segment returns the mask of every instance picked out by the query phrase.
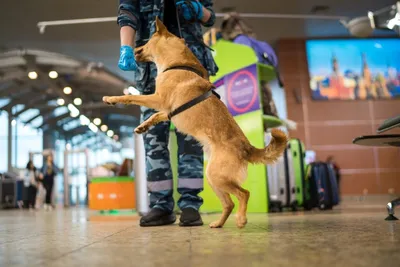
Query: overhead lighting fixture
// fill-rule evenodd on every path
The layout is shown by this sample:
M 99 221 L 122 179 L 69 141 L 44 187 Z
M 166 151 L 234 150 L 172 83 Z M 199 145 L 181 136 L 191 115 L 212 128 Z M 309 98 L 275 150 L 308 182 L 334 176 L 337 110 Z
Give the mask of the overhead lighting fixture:
M 58 77 L 58 73 L 55 71 L 50 71 L 49 73 L 49 77 L 52 79 L 56 79 Z
M 129 93 L 133 95 L 140 95 L 140 93 L 135 87 L 131 86 L 129 86 L 128 89 Z
M 28 77 L 33 80 L 37 79 L 38 75 L 35 71 L 32 71 L 28 73 Z
M 79 116 L 80 113 L 78 109 L 72 104 L 68 104 L 68 108 L 70 111 L 70 115 L 71 117 L 75 117 Z
M 92 123 L 91 122 L 88 126 L 90 130 L 91 130 L 95 133 L 97 133 L 98 129 L 98 127 Z
M 64 94 L 66 94 L 68 95 L 72 93 L 72 88 L 68 86 L 66 88 L 65 86 L 63 90 Z
M 90 123 L 90 119 L 88 118 L 84 115 L 80 115 L 80 119 L 81 125 L 89 125 Z
M 103 125 L 100 127 L 101 131 L 106 132 L 108 130 L 108 126 L 107 125 Z
M 79 110 L 72 104 L 68 104 L 68 106 L 67 106 L 70 111 L 73 112 L 78 112 L 79 114 Z
M 79 111 L 78 113 L 72 112 L 70 112 L 70 116 L 74 118 L 75 118 L 79 116 Z
M 57 100 L 57 105 L 61 106 L 65 104 L 65 100 L 61 98 L 60 98 L 58 99 Z
M 101 119 L 99 118 L 95 118 L 93 121 L 95 125 L 100 125 L 101 123 Z
M 73 100 L 74 104 L 78 106 L 82 104 L 82 99 L 80 98 L 76 98 Z
M 14 126 L 16 125 L 16 120 L 14 119 L 11 121 L 11 125 Z
M 114 133 L 112 130 L 108 130 L 107 133 L 108 136 L 111 137 L 115 134 Z

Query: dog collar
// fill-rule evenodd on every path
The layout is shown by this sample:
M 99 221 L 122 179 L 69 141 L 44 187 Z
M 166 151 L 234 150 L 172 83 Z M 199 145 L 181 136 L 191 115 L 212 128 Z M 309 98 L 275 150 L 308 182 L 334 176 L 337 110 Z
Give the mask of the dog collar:
M 213 95 L 214 95 L 220 99 L 220 96 L 213 90 L 209 90 L 203 94 L 191 100 L 172 111 L 168 114 L 168 118 L 170 121 L 172 117 L 188 109 L 205 100 L 209 97 Z M 197 74 L 198 75 L 203 78 L 204 78 L 201 72 L 198 70 L 192 67 L 186 66 L 174 66 L 166 69 L 164 72 L 172 70 L 183 70 L 190 71 Z

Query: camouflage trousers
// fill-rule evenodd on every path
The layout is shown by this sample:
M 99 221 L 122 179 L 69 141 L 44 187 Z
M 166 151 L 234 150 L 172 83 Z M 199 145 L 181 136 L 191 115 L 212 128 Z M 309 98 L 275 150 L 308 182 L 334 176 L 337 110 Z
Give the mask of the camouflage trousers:
M 150 208 L 160 208 L 169 211 L 173 211 L 174 207 L 173 190 L 173 177 L 170 160 L 170 155 L 168 147 L 170 128 L 170 121 L 165 121 L 157 124 L 151 127 L 144 135 L 144 143 L 146 154 L 147 185 L 150 196 Z M 192 137 L 181 133 L 175 130 L 178 146 L 178 191 L 181 196 L 177 203 L 180 209 L 191 207 L 198 210 L 203 203 L 203 199 L 198 195 L 203 189 L 203 150 L 200 144 Z M 141 82 L 137 83 L 139 91 L 143 94 L 152 94 L 155 90 L 154 69 L 150 67 L 151 70 L 145 74 Z M 141 121 L 146 120 L 157 111 L 145 107 L 141 107 Z

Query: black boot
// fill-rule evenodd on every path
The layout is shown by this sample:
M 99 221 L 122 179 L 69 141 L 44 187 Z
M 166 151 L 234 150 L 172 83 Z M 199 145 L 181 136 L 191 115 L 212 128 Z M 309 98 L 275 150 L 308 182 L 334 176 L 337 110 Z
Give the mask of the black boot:
M 202 226 L 203 224 L 203 222 L 199 212 L 196 209 L 192 208 L 184 208 L 183 210 L 182 208 L 182 213 L 180 217 L 180 221 L 179 225 L 182 226 Z
M 140 226 L 145 227 L 154 226 L 158 226 L 167 225 L 175 223 L 176 219 L 174 212 L 168 212 L 158 208 L 154 208 L 150 210 L 150 211 L 147 215 L 143 216 L 140 220 Z

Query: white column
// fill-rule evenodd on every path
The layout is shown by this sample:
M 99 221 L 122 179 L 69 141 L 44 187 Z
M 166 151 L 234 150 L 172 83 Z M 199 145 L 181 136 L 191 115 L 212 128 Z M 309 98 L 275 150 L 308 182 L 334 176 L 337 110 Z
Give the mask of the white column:
M 146 214 L 149 210 L 149 203 L 147 187 L 146 162 L 145 164 L 145 151 L 143 138 L 142 134 L 136 134 L 135 132 L 134 136 L 135 140 L 135 144 L 134 148 L 135 150 L 134 165 L 135 180 L 136 200 L 136 208 L 137 212 L 141 215 Z

